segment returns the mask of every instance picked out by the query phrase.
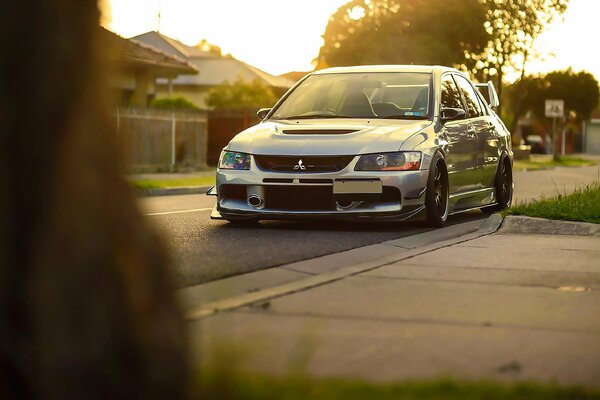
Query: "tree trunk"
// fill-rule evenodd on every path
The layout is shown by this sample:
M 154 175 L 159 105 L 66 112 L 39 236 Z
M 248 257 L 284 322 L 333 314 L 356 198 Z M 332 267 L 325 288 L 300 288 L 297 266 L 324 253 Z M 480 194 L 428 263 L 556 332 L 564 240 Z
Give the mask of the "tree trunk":
M 123 168 L 110 115 L 105 74 L 107 57 L 99 40 L 99 13 L 94 0 L 48 1 L 44 0 L 20 1 L 9 0 L 0 13 L 0 209 L 0 399 L 46 398 L 51 399 L 174 399 L 183 397 L 188 372 L 183 321 L 176 304 L 168 268 L 168 259 L 160 239 L 148 226 L 138 209 L 132 191 L 123 176 Z

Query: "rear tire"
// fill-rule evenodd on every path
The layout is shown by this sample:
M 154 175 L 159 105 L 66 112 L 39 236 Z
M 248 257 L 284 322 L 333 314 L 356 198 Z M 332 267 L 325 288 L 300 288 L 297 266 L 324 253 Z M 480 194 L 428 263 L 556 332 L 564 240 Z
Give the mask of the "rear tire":
M 429 173 L 425 202 L 427 217 L 427 225 L 434 227 L 443 227 L 448 217 L 449 203 L 449 187 L 447 169 L 443 158 L 438 152 L 433 158 Z
M 494 189 L 496 200 L 496 204 L 494 205 L 482 208 L 482 212 L 491 213 L 501 211 L 512 206 L 513 188 L 513 181 L 512 170 L 509 158 L 504 156 L 498 166 L 494 184 Z

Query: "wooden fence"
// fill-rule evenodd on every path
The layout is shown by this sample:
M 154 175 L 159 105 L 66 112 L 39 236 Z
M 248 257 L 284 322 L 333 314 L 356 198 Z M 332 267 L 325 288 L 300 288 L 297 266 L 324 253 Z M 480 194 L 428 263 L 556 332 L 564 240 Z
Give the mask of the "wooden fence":
M 216 165 L 221 151 L 235 135 L 249 127 L 256 124 L 261 120 L 256 116 L 257 108 L 246 108 L 244 109 L 230 109 L 212 110 L 208 112 L 208 129 L 209 133 L 208 140 L 208 150 L 207 161 L 209 165 Z
M 173 112 L 151 109 L 119 108 L 115 114 L 117 130 L 122 143 L 129 166 L 134 169 L 155 169 L 159 168 L 170 169 L 177 167 L 202 167 L 207 165 L 207 145 L 208 139 L 207 116 L 205 111 L 191 112 Z

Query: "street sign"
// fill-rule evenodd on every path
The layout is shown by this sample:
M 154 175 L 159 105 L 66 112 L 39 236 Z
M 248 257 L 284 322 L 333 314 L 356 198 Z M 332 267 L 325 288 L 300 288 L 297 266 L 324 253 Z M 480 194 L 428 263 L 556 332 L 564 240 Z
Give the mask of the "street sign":
M 545 116 L 547 117 L 556 118 L 560 118 L 564 116 L 564 101 L 562 100 L 546 100 L 545 103 Z

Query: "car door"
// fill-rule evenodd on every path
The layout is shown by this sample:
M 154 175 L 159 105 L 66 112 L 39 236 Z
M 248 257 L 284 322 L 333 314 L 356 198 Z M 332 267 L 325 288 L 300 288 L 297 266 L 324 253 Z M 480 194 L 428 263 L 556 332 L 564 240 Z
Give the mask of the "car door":
M 494 128 L 490 121 L 485 108 L 481 102 L 474 85 L 465 77 L 458 74 L 454 74 L 455 80 L 460 90 L 469 113 L 469 130 L 476 136 L 477 144 L 476 154 L 474 156 L 476 161 L 475 166 L 477 169 L 473 176 L 475 180 L 474 184 L 474 188 L 485 188 L 491 186 L 490 177 L 490 168 L 495 161 L 489 162 L 494 157 L 489 157 L 489 147 L 492 142 L 494 132 Z
M 450 189 L 450 193 L 458 193 L 471 190 L 476 186 L 477 180 L 475 175 L 477 166 L 477 138 L 475 133 L 470 126 L 467 109 L 464 103 L 460 92 L 451 74 L 442 75 L 441 82 L 441 108 L 459 108 L 465 111 L 466 117 L 462 119 L 449 121 L 444 122 L 441 132 L 442 137 L 446 140 L 448 148 L 446 159 Z

